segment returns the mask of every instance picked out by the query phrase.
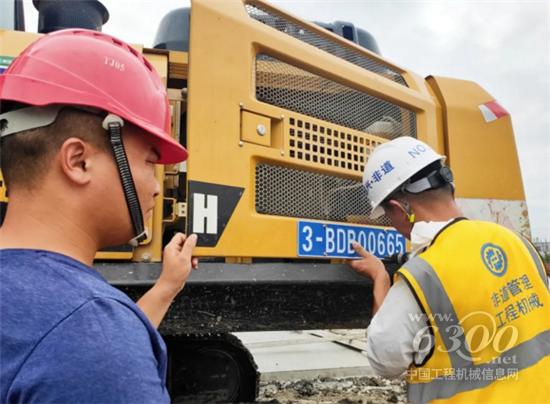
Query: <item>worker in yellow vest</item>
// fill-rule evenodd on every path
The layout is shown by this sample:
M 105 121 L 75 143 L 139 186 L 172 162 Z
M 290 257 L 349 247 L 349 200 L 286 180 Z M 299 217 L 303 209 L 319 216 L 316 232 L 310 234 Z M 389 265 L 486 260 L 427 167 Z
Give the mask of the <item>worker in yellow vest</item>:
M 349 262 L 353 269 L 374 281 L 374 297 L 373 318 L 367 332 L 367 356 L 374 370 L 380 375 L 391 377 L 407 373 L 408 397 L 411 402 L 514 403 L 522 401 L 550 403 L 550 297 L 543 262 L 531 243 L 519 234 L 497 224 L 463 218 L 454 198 L 454 185 L 451 170 L 444 165 L 445 158 L 417 139 L 401 137 L 375 148 L 364 170 L 363 184 L 368 192 L 373 218 L 386 214 L 396 229 L 411 241 L 410 259 L 395 273 L 395 282 L 390 288 L 390 278 L 382 262 L 354 242 L 354 248 L 363 258 Z

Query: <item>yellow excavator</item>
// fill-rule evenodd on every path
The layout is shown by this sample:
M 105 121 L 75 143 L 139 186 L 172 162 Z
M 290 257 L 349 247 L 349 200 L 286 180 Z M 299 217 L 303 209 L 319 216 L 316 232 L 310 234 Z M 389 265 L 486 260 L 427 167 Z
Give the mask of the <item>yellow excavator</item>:
M 95 267 L 113 284 L 137 299 L 159 275 L 162 248 L 175 232 L 197 233 L 199 242 L 195 254 L 201 257 L 201 270 L 193 272 L 184 291 L 174 303 L 160 329 L 169 347 L 169 388 L 174 402 L 253 401 L 258 391 L 258 371 L 250 354 L 230 332 L 245 331 L 343 328 L 366 328 L 371 318 L 372 283 L 347 269 L 344 260 L 355 256 L 349 241 L 355 239 L 394 268 L 407 249 L 406 240 L 390 227 L 386 216 L 372 222 L 361 178 L 365 162 L 374 147 L 398 136 L 415 136 L 446 156 L 455 176 L 457 201 L 467 217 L 499 222 L 529 237 L 529 221 L 511 119 L 505 109 L 477 83 L 438 76 L 422 77 L 381 57 L 374 36 L 348 22 L 315 23 L 302 20 L 261 0 L 222 0 L 192 0 L 191 7 L 175 9 L 166 15 L 159 26 L 153 48 L 133 45 L 150 61 L 166 84 L 172 107 L 172 136 L 190 151 L 187 163 L 155 168 L 163 192 L 147 225 L 149 237 L 136 247 L 119 246 L 97 253 Z M 23 49 L 44 33 L 73 26 L 101 30 L 110 15 L 100 1 L 33 0 L 39 14 L 38 34 L 25 32 L 22 0 L 0 1 L 0 74 Z M 4 184 L 0 186 L 1 217 L 10 203 Z

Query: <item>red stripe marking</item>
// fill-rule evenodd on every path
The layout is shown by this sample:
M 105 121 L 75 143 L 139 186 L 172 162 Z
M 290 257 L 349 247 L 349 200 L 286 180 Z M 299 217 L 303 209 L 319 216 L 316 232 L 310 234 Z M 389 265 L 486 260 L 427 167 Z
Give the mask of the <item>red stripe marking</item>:
M 492 101 L 484 104 L 486 106 L 494 113 L 497 118 L 499 118 L 510 115 L 509 114 L 509 112 L 502 107 L 497 101 Z

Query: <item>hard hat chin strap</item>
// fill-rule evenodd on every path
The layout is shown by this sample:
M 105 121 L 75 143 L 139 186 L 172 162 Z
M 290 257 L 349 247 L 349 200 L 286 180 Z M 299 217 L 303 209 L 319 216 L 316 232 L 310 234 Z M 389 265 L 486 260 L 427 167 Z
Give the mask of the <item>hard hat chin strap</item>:
M 120 178 L 124 194 L 134 230 L 135 237 L 130 240 L 129 244 L 135 247 L 142 241 L 148 237 L 144 226 L 142 213 L 134 182 L 122 139 L 122 128 L 124 124 L 123 120 L 119 117 L 110 113 L 103 121 L 103 128 L 107 130 L 115 161 L 117 165 Z

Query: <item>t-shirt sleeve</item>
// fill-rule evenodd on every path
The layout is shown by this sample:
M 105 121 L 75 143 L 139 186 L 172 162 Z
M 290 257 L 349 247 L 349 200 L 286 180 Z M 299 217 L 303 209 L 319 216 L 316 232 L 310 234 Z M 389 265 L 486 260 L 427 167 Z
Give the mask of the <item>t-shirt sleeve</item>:
M 42 339 L 29 356 L 19 371 L 12 384 L 8 394 L 8 402 L 73 403 L 161 403 L 170 402 L 164 383 L 164 375 L 159 374 L 157 359 L 149 331 L 143 322 L 130 308 L 115 300 L 98 298 L 87 302 L 62 321 Z

